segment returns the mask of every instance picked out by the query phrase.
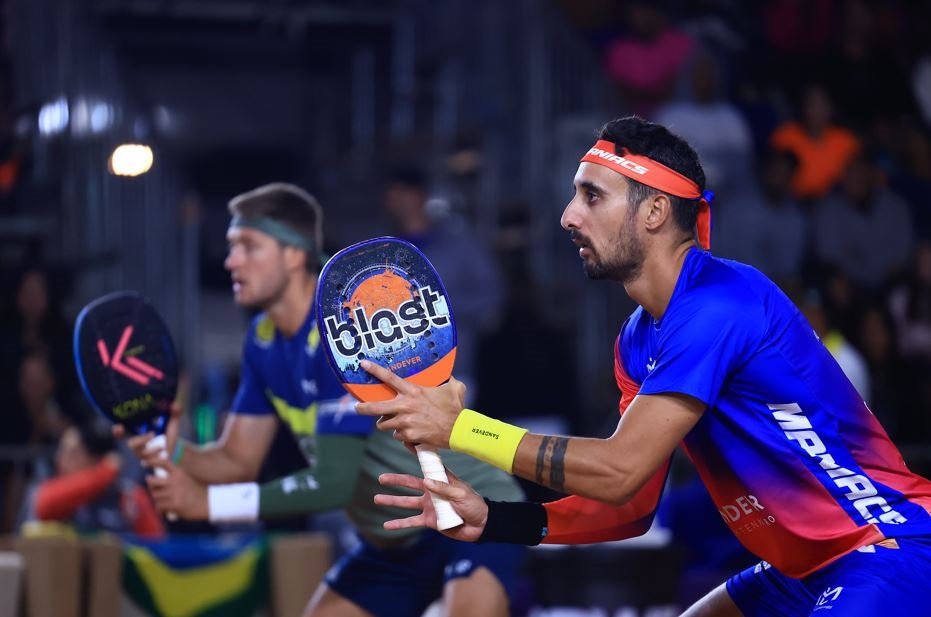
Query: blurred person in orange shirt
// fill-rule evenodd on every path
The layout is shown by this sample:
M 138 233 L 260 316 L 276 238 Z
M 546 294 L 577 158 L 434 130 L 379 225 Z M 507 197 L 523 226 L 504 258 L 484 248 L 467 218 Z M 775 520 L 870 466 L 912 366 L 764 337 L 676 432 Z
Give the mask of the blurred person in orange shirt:
M 788 121 L 776 128 L 771 137 L 771 144 L 775 149 L 791 151 L 800 161 L 791 183 L 793 194 L 800 200 L 810 200 L 824 197 L 842 177 L 849 163 L 860 152 L 860 141 L 852 131 L 835 123 L 834 118 L 833 102 L 827 90 L 819 83 L 807 85 L 802 94 L 800 121 Z
M 119 533 L 128 532 L 151 538 L 162 537 L 166 531 L 145 490 L 138 484 L 121 476 L 122 463 L 115 440 L 108 429 L 93 421 L 86 421 L 78 425 L 67 428 L 61 436 L 55 459 L 56 476 L 37 484 L 27 503 L 26 521 L 58 521 L 68 523 L 81 532 L 105 530 Z

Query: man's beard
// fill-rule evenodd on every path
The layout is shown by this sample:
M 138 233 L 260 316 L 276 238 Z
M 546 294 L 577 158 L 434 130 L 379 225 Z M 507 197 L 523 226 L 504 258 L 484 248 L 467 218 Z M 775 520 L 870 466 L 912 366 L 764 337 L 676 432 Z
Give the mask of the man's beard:
M 583 261 L 583 267 L 588 278 L 592 280 L 613 280 L 624 284 L 635 279 L 641 274 L 645 258 L 643 246 L 639 239 L 634 232 L 634 217 L 631 215 L 619 234 L 619 238 L 613 255 L 609 258 L 600 260 L 599 256 L 589 242 L 585 241 L 592 253 L 590 260 Z
M 272 290 L 259 298 L 256 298 L 247 303 L 242 303 L 242 306 L 247 309 L 257 311 L 267 311 L 279 301 L 284 295 L 288 286 L 288 279 L 285 275 Z

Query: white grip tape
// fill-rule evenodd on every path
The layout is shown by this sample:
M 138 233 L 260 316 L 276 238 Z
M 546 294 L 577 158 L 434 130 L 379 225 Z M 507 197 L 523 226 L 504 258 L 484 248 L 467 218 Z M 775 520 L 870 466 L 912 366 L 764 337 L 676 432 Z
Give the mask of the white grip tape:
M 434 449 L 427 446 L 419 445 L 415 447 L 424 477 L 433 480 L 449 484 L 448 477 L 438 452 Z M 449 529 L 462 524 L 463 520 L 455 511 L 449 501 L 430 492 L 431 499 L 437 516 L 437 526 L 439 530 Z
M 152 438 L 146 445 L 146 451 L 158 451 L 159 457 L 164 459 L 168 458 L 166 437 L 163 433 Z M 158 467 L 154 467 L 154 474 L 158 477 L 162 478 L 167 477 L 167 472 L 164 468 Z M 169 521 L 177 521 L 177 516 L 174 512 L 170 512 L 165 515 Z

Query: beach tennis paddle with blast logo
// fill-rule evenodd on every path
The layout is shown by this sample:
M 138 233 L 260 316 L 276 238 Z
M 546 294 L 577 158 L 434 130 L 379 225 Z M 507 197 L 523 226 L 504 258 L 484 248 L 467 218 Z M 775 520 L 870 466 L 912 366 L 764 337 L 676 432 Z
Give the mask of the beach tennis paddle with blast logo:
M 152 432 L 156 435 L 147 445 L 147 449 L 160 451 L 162 456 L 167 456 L 164 432 L 172 403 L 176 396 L 178 381 L 178 362 L 170 332 L 161 317 L 147 299 L 134 291 L 120 291 L 103 296 L 89 303 L 79 314 L 74 329 L 74 356 L 80 383 L 87 398 L 94 408 L 109 421 L 123 425 L 129 435 L 139 435 Z M 164 469 L 155 467 L 155 473 L 160 476 L 167 475 Z M 169 512 L 168 519 L 175 520 L 175 516 Z
M 367 359 L 387 368 L 404 379 L 426 387 L 440 386 L 450 378 L 455 360 L 457 343 L 455 323 L 445 289 L 437 273 L 426 257 L 410 243 L 393 237 L 380 237 L 347 247 L 332 257 L 320 272 L 316 296 L 318 328 L 324 341 L 325 352 L 335 372 L 349 393 L 364 402 L 388 400 L 396 396 L 395 391 L 371 376 L 359 366 L 361 360 Z M 414 446 L 425 478 L 449 483 L 444 467 L 436 450 L 423 445 Z M 463 522 L 447 500 L 431 494 L 439 530 L 454 527 Z

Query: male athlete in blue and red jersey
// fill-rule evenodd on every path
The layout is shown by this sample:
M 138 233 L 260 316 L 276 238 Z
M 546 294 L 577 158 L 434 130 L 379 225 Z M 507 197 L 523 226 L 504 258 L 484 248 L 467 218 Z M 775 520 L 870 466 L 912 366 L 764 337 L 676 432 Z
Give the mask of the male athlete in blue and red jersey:
M 574 495 L 548 504 L 485 502 L 463 482 L 447 488 L 409 476 L 383 476 L 383 483 L 436 491 L 448 498 L 467 523 L 448 534 L 462 540 L 563 543 L 585 543 L 620 539 L 641 533 L 650 526 L 674 449 L 679 443 L 695 464 L 720 513 L 739 540 L 764 561 L 716 588 L 684 614 L 688 616 L 741 616 L 862 615 L 928 615 L 931 598 L 931 483 L 908 470 L 898 451 L 803 317 L 776 285 L 752 267 L 710 255 L 710 210 L 701 167 L 694 150 L 663 127 L 634 117 L 608 122 L 595 146 L 584 155 L 574 181 L 576 194 L 561 217 L 591 278 L 620 281 L 639 306 L 623 325 L 615 346 L 615 373 L 621 392 L 621 420 L 611 438 L 591 439 L 536 435 L 462 408 L 462 387 L 457 382 L 432 390 L 407 385 L 380 367 L 365 367 L 399 392 L 395 400 L 358 405 L 359 413 L 384 415 L 378 427 L 394 431 L 399 439 L 464 451 L 531 480 Z M 435 524 L 427 497 L 377 496 L 378 503 L 424 509 L 420 515 L 387 523 L 390 528 Z

